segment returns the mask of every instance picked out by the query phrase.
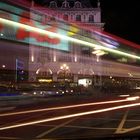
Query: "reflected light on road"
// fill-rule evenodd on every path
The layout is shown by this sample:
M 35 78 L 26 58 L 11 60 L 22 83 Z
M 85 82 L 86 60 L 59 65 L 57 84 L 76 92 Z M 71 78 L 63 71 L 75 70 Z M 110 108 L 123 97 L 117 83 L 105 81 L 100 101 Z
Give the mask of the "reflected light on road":
M 133 101 L 139 98 L 139 96 L 133 96 L 135 97 L 131 97 L 124 99 L 118 100 L 106 101 L 100 102 L 88 103 L 73 105 L 66 106 L 54 107 L 50 108 L 38 109 L 33 110 L 23 111 L 18 112 L 8 113 L 0 114 L 0 117 L 4 116 L 17 115 L 31 113 L 41 112 L 46 111 L 58 110 L 62 109 L 66 109 L 78 107 L 90 106 L 95 105 L 99 105 L 106 104 L 115 103 L 124 102 Z
M 128 97 L 127 100 L 129 101 L 136 100 L 140 98 L 139 96 L 135 96 L 133 97 Z
M 88 115 L 99 113 L 110 111 L 114 110 L 127 108 L 130 107 L 140 106 L 140 103 L 133 103 L 135 104 L 131 104 L 125 105 L 117 106 L 109 108 L 107 108 L 96 110 L 85 112 L 84 112 L 73 114 L 61 116 L 51 118 L 39 120 L 30 122 L 24 123 L 14 125 L 4 126 L 6 127 L 1 127 L 0 130 L 5 130 L 9 129 L 14 128 L 25 126 L 37 124 L 42 123 L 53 121 L 59 120 L 66 119 L 74 117 L 78 117 Z

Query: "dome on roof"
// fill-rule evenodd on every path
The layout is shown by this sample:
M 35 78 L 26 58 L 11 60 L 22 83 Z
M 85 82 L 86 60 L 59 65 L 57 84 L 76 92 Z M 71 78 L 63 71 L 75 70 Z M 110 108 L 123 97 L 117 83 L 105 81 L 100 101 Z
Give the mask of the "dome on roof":
M 65 1 L 63 2 L 61 8 L 70 8 L 69 3 L 67 0 L 63 0 Z
M 50 2 L 49 8 L 57 8 L 57 5 L 56 0 L 55 2 L 54 0 Z
M 77 1 L 74 3 L 74 8 L 82 8 L 82 6 L 81 2 Z
M 55 8 L 53 7 L 58 8 L 58 7 L 65 8 L 69 8 L 73 7 L 73 8 L 77 8 L 81 6 L 81 8 L 93 8 L 93 6 L 90 1 L 91 0 L 44 0 L 46 4 L 47 3 L 49 3 L 52 5 L 48 7 L 52 8 L 51 7 Z M 98 1 L 98 6 L 100 6 L 100 4 L 99 0 Z M 53 5 L 58 5 L 56 6 L 51 6 Z M 54 3 L 51 4 L 52 1 Z M 97 5 L 97 1 L 96 3 L 96 7 Z M 97 0 L 95 0 L 96 2 Z M 76 7 L 75 6 L 76 3 Z

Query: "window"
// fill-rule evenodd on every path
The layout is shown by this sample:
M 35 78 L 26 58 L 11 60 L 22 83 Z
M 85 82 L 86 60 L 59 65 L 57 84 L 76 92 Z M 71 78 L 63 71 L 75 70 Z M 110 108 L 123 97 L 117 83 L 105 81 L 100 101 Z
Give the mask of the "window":
M 62 8 L 70 8 L 69 3 L 70 2 L 64 1 L 62 4 Z
M 81 21 L 81 15 L 76 15 L 76 21 Z
M 89 22 L 94 22 L 94 16 L 93 15 L 89 15 Z
M 66 14 L 64 14 L 63 19 L 67 21 L 68 19 L 68 15 Z
M 81 3 L 77 1 L 78 2 L 75 2 L 74 8 L 82 8 Z
M 49 7 L 50 8 L 57 8 L 57 3 L 55 1 L 51 1 Z

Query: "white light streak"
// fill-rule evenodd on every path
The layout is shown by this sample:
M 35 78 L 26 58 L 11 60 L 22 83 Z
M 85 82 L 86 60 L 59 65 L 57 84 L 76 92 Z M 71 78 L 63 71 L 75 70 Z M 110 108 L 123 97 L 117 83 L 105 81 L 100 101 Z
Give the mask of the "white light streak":
M 39 120 L 30 122 L 24 123 L 14 125 L 4 126 L 6 127 L 1 127 L 0 130 L 5 130 L 9 129 L 14 128 L 25 126 L 37 124 L 42 123 L 53 121 L 65 119 L 76 117 L 78 117 L 88 115 L 99 113 L 110 111 L 119 109 L 123 109 L 125 108 L 139 106 L 140 104 L 140 103 L 134 103 L 136 104 L 132 104 L 117 106 L 109 108 L 107 108 L 96 110 L 84 112 L 78 113 L 67 115 L 55 117 L 46 119 Z
M 36 74 L 39 74 L 40 69 L 39 68 L 36 72 Z
M 140 98 L 139 96 L 134 96 L 136 97 L 127 97 L 128 102 L 129 101 L 136 100 Z
M 77 56 L 75 56 L 74 59 L 75 62 L 77 62 Z
M 119 97 L 129 97 L 131 95 L 127 94 L 125 95 L 119 95 Z
M 105 47 L 101 45 L 98 45 L 93 43 L 78 39 L 67 36 L 60 34 L 52 32 L 46 30 L 40 29 L 36 27 L 34 27 L 20 23 L 17 23 L 17 22 L 2 18 L 0 18 L 0 22 L 4 24 L 6 24 L 10 26 L 13 26 L 26 29 L 26 30 L 31 31 L 37 32 L 42 34 L 49 35 L 53 37 L 61 38 L 61 39 L 70 41 L 80 44 L 94 48 L 99 48 L 106 51 L 121 55 L 126 56 L 131 58 L 140 59 L 140 57 L 139 56 L 127 53 L 117 50 L 110 48 Z
M 53 62 L 56 62 L 56 55 L 54 55 L 53 58 Z
M 32 54 L 31 58 L 31 62 L 34 62 L 34 56 Z
M 138 99 L 139 96 L 133 96 L 135 97 L 130 97 L 125 99 L 117 100 L 108 101 L 100 102 L 88 103 L 73 105 L 66 106 L 54 107 L 50 108 L 38 109 L 34 110 L 22 111 L 18 112 L 8 113 L 0 114 L 0 117 L 4 116 L 17 115 L 31 113 L 41 112 L 46 111 L 58 110 L 62 109 L 66 109 L 78 107 L 81 107 L 95 105 L 100 105 L 104 104 L 117 103 L 124 102 L 133 101 L 137 99 Z

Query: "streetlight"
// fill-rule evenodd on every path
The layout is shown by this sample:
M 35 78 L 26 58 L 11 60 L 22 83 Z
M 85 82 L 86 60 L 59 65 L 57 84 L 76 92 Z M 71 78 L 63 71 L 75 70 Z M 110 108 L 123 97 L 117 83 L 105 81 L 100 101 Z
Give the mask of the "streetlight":
M 3 65 L 2 64 L 2 68 L 5 68 L 7 66 Z
M 60 68 L 64 73 L 64 81 L 65 83 L 66 72 L 69 71 L 69 66 L 66 64 L 62 64 L 64 65 L 60 66 Z

